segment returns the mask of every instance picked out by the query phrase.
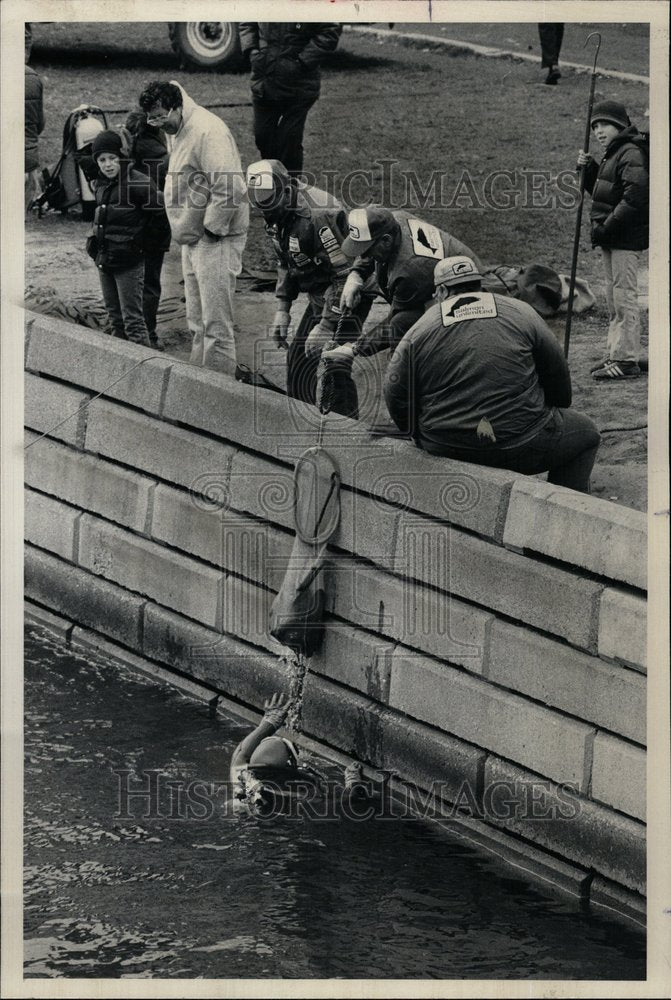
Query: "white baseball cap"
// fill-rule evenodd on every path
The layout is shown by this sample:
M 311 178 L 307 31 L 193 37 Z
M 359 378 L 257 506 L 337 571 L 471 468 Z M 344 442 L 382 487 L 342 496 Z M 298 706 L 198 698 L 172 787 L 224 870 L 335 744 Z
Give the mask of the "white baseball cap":
M 348 218 L 349 234 L 343 243 L 342 250 L 349 257 L 355 258 L 370 249 L 380 236 L 393 230 L 396 223 L 395 217 L 389 209 L 376 205 L 371 205 L 367 207 L 352 209 L 349 213 Z
M 290 176 L 286 168 L 279 160 L 265 159 L 250 164 L 246 173 L 246 179 L 249 197 L 257 204 L 261 206 L 274 201 L 278 193 L 290 180 Z

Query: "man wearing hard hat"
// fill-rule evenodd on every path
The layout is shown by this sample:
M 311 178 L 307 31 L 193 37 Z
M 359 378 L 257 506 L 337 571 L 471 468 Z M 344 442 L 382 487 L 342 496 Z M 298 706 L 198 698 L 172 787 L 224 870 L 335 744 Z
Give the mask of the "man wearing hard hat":
M 591 472 L 600 441 L 599 432 L 590 419 L 571 410 L 571 382 L 567 363 L 554 335 L 534 309 L 523 301 L 482 291 L 480 268 L 470 257 L 462 255 L 445 258 L 435 266 L 436 305 L 432 306 L 404 336 L 390 359 L 384 383 L 384 397 L 393 420 L 403 430 L 411 434 L 418 446 L 429 452 L 472 463 L 503 468 L 530 475 L 548 471 L 548 482 L 588 493 Z

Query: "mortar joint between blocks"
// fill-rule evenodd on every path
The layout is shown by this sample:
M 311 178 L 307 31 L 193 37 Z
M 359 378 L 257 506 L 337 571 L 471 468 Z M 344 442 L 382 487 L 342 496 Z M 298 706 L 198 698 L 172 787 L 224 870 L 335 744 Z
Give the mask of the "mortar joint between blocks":
M 145 609 L 151 602 L 145 599 L 140 605 L 138 617 L 138 634 L 137 638 L 138 644 L 138 650 L 142 653 L 144 653 L 145 639 L 144 640 L 145 622 Z
M 597 729 L 592 729 L 585 735 L 584 754 L 584 765 L 582 787 L 582 794 L 587 797 L 591 797 L 592 791 L 593 766 L 594 756 L 594 746 L 597 733 Z
M 484 629 L 484 647 L 482 652 L 481 675 L 483 679 L 488 680 L 490 675 L 491 639 L 491 634 L 492 628 L 496 620 L 495 616 L 491 615 L 486 619 Z
M 74 519 L 73 524 L 73 540 L 72 553 L 71 555 L 72 561 L 75 565 L 79 565 L 79 555 L 80 533 L 80 524 L 85 512 L 81 510 Z
M 143 532 L 147 537 L 152 538 L 152 530 L 155 496 L 155 492 L 158 485 L 158 480 L 153 480 L 147 491 L 147 497 L 145 517 Z
M 171 372 L 173 371 L 174 365 L 170 363 L 164 370 L 163 375 L 158 408 L 158 416 L 163 418 L 164 408 L 169 386 Z

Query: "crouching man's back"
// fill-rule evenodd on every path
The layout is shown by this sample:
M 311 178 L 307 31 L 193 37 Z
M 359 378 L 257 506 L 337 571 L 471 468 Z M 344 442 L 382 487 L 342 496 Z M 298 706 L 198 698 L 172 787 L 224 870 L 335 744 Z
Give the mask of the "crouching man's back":
M 568 366 L 555 337 L 539 315 L 527 303 L 481 291 L 479 273 L 469 257 L 451 257 L 436 266 L 437 305 L 431 307 L 405 335 L 391 358 L 384 385 L 385 400 L 392 418 L 423 450 L 473 463 L 510 469 L 528 474 L 548 471 L 550 481 L 589 493 L 589 477 L 599 444 L 599 432 L 589 419 L 568 409 L 571 403 L 571 384 Z

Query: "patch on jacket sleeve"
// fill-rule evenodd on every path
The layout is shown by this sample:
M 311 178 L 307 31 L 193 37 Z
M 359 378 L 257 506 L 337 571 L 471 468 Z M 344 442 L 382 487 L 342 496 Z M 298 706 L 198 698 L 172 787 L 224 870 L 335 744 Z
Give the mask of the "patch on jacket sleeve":
M 332 230 L 329 226 L 324 226 L 319 229 L 319 238 L 321 243 L 328 255 L 332 267 L 336 270 L 350 267 L 350 262 L 342 252 L 341 247 Z
M 289 238 L 289 243 L 288 245 L 289 253 L 295 266 L 300 269 L 308 267 L 313 263 L 311 260 L 301 249 L 299 238 L 292 234 Z
M 469 292 L 452 296 L 440 303 L 443 326 L 448 327 L 458 322 L 475 319 L 493 318 L 498 315 L 496 303 L 492 293 L 484 292 Z
M 415 255 L 440 260 L 445 257 L 442 238 L 439 228 L 418 219 L 410 218 L 408 222 Z
M 496 443 L 496 437 L 492 425 L 486 417 L 483 417 L 477 425 L 476 432 L 479 441 L 491 441 L 492 443 Z

